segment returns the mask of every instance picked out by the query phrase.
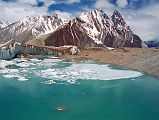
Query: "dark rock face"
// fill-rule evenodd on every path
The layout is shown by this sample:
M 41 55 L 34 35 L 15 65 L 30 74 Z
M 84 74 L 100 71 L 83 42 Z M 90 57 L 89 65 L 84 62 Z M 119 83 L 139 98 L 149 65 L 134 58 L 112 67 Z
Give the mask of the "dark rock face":
M 133 35 L 133 46 L 136 47 L 140 47 L 141 49 L 142 45 L 142 41 L 138 35 L 134 34 Z
M 74 20 L 69 22 L 69 23 L 57 30 L 50 36 L 45 40 L 45 45 L 48 46 L 57 46 L 55 47 L 67 45 L 82 46 L 95 46 L 96 44 L 89 36 L 88 34 L 84 32 L 84 30 L 81 25 L 81 23 L 82 21 L 77 20 L 79 19 L 74 19 Z
M 2 29 L 2 22 L 0 20 L 0 29 Z
M 129 26 L 128 26 L 123 18 L 119 12 L 115 10 L 111 18 L 112 18 L 112 19 L 114 26 L 115 29 L 118 35 L 116 38 L 115 42 L 114 47 L 123 47 L 121 46 L 126 47 L 142 47 L 142 40 L 138 37 L 140 36 L 135 35 L 131 30 Z

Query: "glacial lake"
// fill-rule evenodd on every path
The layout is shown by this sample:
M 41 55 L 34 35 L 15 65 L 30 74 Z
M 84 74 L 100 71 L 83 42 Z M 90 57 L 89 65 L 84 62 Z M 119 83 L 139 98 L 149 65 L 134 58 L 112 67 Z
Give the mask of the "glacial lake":
M 78 62 L 74 61 L 70 62 L 64 60 L 54 59 L 44 59 L 16 59 L 9 61 L 0 60 L 0 120 L 104 120 L 108 119 L 115 120 L 121 119 L 122 120 L 128 120 L 132 119 L 143 120 L 145 119 L 150 120 L 159 120 L 159 78 L 143 73 L 119 66 L 115 65 L 105 64 L 98 64 L 92 61 L 84 61 Z M 59 112 L 56 107 L 63 106 L 64 110 Z

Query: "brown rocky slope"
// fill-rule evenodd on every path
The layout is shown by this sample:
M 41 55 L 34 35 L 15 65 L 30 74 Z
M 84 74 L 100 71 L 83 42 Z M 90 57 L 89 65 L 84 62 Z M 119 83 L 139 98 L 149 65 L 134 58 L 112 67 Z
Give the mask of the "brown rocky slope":
M 94 60 L 98 62 L 104 63 L 108 63 L 121 65 L 144 72 L 154 75 L 158 76 L 159 78 L 159 49 L 151 48 L 118 48 L 113 50 L 109 50 L 104 48 L 100 48 L 98 47 L 96 48 L 90 48 L 82 49 L 80 53 L 77 55 L 73 56 L 68 54 L 61 57 L 62 58 L 64 58 L 68 60 L 73 60 L 71 59 L 80 60 L 85 59 Z

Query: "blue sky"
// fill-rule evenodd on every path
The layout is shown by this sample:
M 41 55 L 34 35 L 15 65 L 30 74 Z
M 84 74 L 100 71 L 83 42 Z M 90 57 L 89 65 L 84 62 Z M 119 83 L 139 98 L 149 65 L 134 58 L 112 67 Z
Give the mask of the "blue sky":
M 0 21 L 7 21 L 11 23 L 25 18 L 25 16 L 36 15 L 50 15 L 55 13 L 59 14 L 59 16 L 67 19 L 71 19 L 75 17 L 75 16 L 79 16 L 82 12 L 89 11 L 91 11 L 95 9 L 102 9 L 105 13 L 109 15 L 109 16 L 113 14 L 114 9 L 115 9 L 119 10 L 125 19 L 127 23 L 135 33 L 139 34 L 142 39 L 144 40 L 159 39 L 159 0 L 0 0 Z

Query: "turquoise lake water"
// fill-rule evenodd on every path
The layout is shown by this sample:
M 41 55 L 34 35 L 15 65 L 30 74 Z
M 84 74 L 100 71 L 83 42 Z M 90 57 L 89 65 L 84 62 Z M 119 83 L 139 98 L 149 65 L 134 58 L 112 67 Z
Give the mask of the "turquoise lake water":
M 45 59 L 41 60 L 35 59 L 15 59 L 11 61 L 0 61 L 0 120 L 106 120 L 108 119 L 115 120 L 121 119 L 128 120 L 136 119 L 140 120 L 144 119 L 151 120 L 159 120 L 159 78 L 155 77 L 119 66 L 115 65 L 98 64 L 92 61 L 68 62 L 64 60 L 52 59 Z M 58 111 L 54 108 L 59 106 L 64 106 L 66 110 L 62 111 Z M 48 84 L 52 82 L 54 84 Z

